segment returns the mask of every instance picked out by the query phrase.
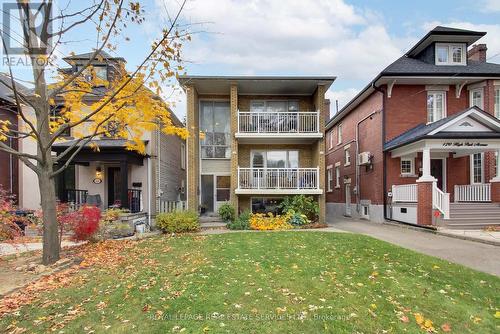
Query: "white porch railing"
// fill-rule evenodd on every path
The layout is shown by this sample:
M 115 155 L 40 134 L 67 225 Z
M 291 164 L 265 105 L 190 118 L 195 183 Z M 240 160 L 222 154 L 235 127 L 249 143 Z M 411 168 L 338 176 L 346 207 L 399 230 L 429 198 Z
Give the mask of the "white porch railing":
M 319 189 L 319 167 L 313 168 L 240 168 L 239 166 L 238 171 L 239 188 L 242 189 Z
M 449 219 L 450 215 L 450 195 L 449 193 L 445 193 L 438 188 L 436 182 L 433 183 L 432 192 L 432 199 L 433 207 L 437 209 L 443 214 L 444 218 L 445 219 Z
M 392 188 L 392 202 L 417 202 L 417 184 L 410 184 L 406 185 L 393 185 Z
M 186 201 L 169 201 L 161 200 L 160 198 L 159 205 L 159 211 L 160 213 L 178 211 L 183 211 L 187 210 Z
M 318 110 L 313 112 L 238 112 L 238 132 L 245 134 L 282 134 L 286 133 L 309 134 L 319 133 L 319 114 Z
M 460 185 L 455 185 L 454 190 L 454 202 L 491 202 L 491 186 L 490 182 L 485 184 Z

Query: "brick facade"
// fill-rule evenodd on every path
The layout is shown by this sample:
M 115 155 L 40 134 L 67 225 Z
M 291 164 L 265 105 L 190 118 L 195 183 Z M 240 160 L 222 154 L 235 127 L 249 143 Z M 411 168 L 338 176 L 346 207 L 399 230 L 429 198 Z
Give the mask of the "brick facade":
M 7 191 L 15 196 L 15 200 L 17 201 L 19 197 L 19 162 L 17 158 L 3 151 L 0 151 L 0 186 L 2 189 Z M 11 124 L 17 124 L 18 122 L 17 117 L 13 111 L 13 107 L 11 103 L 5 102 L 4 100 L 0 100 L 0 120 L 6 121 L 10 121 Z M 16 150 L 18 149 L 18 140 L 11 139 L 4 142 Z

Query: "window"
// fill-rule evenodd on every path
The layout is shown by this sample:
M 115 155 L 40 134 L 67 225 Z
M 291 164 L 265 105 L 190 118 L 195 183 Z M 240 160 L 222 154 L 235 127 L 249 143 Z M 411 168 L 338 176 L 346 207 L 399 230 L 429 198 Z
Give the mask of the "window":
M 339 124 L 337 127 L 337 144 L 343 143 L 342 142 L 342 124 Z
M 270 151 L 252 151 L 251 156 L 252 168 L 298 168 L 299 164 L 299 152 L 296 150 L 292 150 L 288 151 L 284 150 L 274 150 Z
M 250 106 L 250 111 L 253 112 L 297 112 L 299 109 L 299 105 L 298 101 L 275 101 L 272 100 L 268 101 L 251 101 Z
M 92 65 L 88 67 L 82 72 L 82 75 L 84 75 L 88 81 L 91 81 L 94 77 L 103 80 L 107 81 L 107 66 L 103 65 Z M 81 70 L 81 69 L 83 65 L 77 65 L 76 70 L 77 68 L 77 71 Z
M 253 198 L 252 197 L 251 202 L 252 213 L 268 213 L 270 212 L 276 215 L 281 213 L 279 206 L 283 200 L 282 198 Z
M 466 48 L 465 44 L 447 44 L 437 43 L 435 51 L 435 61 L 436 65 L 466 65 L 466 61 L 465 52 Z
M 414 160 L 412 159 L 405 158 L 401 158 L 401 175 L 413 175 L 414 173 Z
M 62 105 L 58 105 L 58 106 L 51 107 L 50 114 L 50 116 L 51 126 L 54 127 L 53 130 L 57 129 L 65 123 L 70 122 L 67 118 L 63 116 L 66 111 L 65 111 L 63 106 Z M 71 135 L 71 128 L 67 128 L 62 132 L 61 137 L 70 137 Z
M 225 202 L 230 200 L 230 176 L 216 176 L 216 201 L 219 202 Z
M 470 91 L 470 107 L 476 106 L 482 109 L 484 108 L 483 99 L 483 89 L 481 88 L 477 88 L 479 89 L 474 89 Z
M 181 143 L 181 152 L 180 163 L 181 169 L 185 169 L 186 167 L 186 147 L 184 143 Z
M 499 120 L 500 118 L 500 87 L 497 86 L 495 89 L 495 102 L 494 106 L 495 110 L 495 115 Z
M 349 166 L 351 163 L 351 158 L 349 150 L 349 148 L 345 148 L 344 151 L 344 157 L 345 161 L 344 166 Z
M 333 187 L 333 170 L 332 166 L 329 166 L 327 169 L 327 191 L 330 192 L 332 191 Z
M 480 183 L 484 183 L 483 165 L 484 157 L 483 153 L 479 153 L 471 155 L 471 183 L 474 184 Z
M 330 131 L 329 134 L 329 149 L 332 149 L 333 147 L 333 140 L 334 134 L 333 136 L 333 131 Z
M 230 145 L 231 141 L 230 128 L 230 111 L 229 102 L 213 101 L 201 101 L 200 106 L 200 129 L 203 134 L 200 138 L 201 150 L 201 155 L 202 159 L 230 159 Z
M 335 186 L 336 188 L 340 188 L 340 166 L 336 166 L 335 169 Z
M 427 118 L 428 123 L 434 122 L 446 117 L 446 93 L 441 91 L 427 91 L 427 108 L 428 120 Z

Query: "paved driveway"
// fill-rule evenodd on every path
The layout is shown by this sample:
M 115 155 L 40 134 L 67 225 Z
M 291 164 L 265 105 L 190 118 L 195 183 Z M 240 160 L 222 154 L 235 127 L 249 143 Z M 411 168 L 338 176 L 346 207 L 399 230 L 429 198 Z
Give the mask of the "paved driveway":
M 363 234 L 429 255 L 434 256 L 481 271 L 500 276 L 500 247 L 482 243 L 443 236 L 428 232 L 420 231 L 400 225 L 396 226 L 388 224 L 371 223 L 370 222 L 345 219 L 329 224 L 335 228 L 350 232 Z

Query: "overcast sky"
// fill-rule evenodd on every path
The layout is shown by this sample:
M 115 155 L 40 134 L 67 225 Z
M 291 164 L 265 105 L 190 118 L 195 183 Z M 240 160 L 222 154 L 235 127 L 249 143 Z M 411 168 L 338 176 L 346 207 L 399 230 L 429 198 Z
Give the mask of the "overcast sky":
M 480 42 L 487 43 L 489 61 L 500 63 L 500 0 L 408 1 L 368 0 L 362 1 L 332 0 L 189 0 L 183 15 L 184 22 L 199 23 L 190 27 L 195 33 L 192 40 L 184 49 L 188 74 L 211 75 L 330 75 L 339 77 L 326 95 L 333 101 L 338 99 L 340 108 L 386 66 L 398 58 L 429 30 L 438 25 L 484 31 L 488 33 Z M 140 62 L 148 51 L 151 40 L 158 36 L 167 21 L 166 8 L 172 13 L 180 0 L 149 0 L 144 7 L 147 12 L 146 23 L 140 27 L 134 27 L 127 33 L 132 40 L 120 44 L 116 54 L 128 59 L 127 68 L 132 69 Z M 180 118 L 185 114 L 185 97 L 181 93 L 176 96 L 178 103 L 173 109 Z M 81 42 L 76 44 L 65 46 L 67 51 L 86 52 L 94 44 Z M 85 32 L 80 31 L 73 36 L 75 40 L 84 40 Z

